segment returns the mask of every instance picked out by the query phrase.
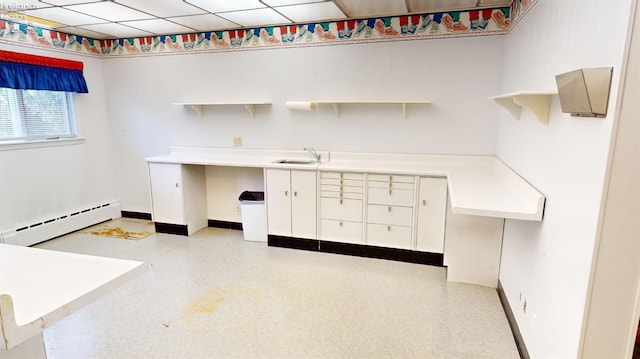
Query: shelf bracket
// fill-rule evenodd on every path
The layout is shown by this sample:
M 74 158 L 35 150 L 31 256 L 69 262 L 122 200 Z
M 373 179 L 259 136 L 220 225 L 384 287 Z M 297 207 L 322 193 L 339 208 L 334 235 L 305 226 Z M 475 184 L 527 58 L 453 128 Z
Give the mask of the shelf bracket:
M 255 116 L 255 105 L 253 104 L 245 104 L 245 107 L 249 112 L 252 118 Z
M 546 124 L 548 123 L 551 97 L 554 93 L 540 92 L 520 92 L 518 93 L 513 93 L 492 97 L 491 99 L 495 100 L 497 104 L 506 109 L 510 113 L 512 117 L 518 120 L 520 119 L 521 111 L 522 107 L 526 108 L 532 112 L 541 123 Z
M 406 111 L 407 103 L 402 103 L 402 109 L 403 119 L 406 119 Z
M 529 95 L 521 94 L 513 97 L 513 102 L 530 110 L 534 113 L 540 123 L 548 124 L 549 111 L 551 95 Z
M 509 97 L 510 98 L 494 98 L 497 104 L 498 104 L 509 112 L 514 119 L 519 120 L 520 118 L 521 111 L 521 107 L 516 104 L 513 100 L 513 99 Z
M 202 115 L 202 105 L 196 104 L 191 104 L 190 106 L 198 115 L 200 118 Z

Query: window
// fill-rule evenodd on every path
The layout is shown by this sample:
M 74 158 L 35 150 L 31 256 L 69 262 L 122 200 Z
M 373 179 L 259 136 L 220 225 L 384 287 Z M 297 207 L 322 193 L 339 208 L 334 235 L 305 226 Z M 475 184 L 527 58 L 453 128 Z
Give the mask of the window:
M 72 93 L 61 91 L 29 90 L 18 90 L 7 88 L 0 88 L 0 144 L 8 142 L 23 141 L 32 141 L 76 137 L 77 133 L 74 114 Z

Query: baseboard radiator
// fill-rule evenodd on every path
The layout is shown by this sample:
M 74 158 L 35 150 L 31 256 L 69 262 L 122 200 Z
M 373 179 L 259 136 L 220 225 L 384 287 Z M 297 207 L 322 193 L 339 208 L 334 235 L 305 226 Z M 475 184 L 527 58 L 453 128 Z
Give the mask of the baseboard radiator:
M 32 223 L 14 228 L 0 231 L 0 243 L 25 246 L 29 246 L 55 238 L 111 219 L 120 217 L 120 203 L 116 200 L 115 202 L 105 203 L 60 215 L 54 216 Z

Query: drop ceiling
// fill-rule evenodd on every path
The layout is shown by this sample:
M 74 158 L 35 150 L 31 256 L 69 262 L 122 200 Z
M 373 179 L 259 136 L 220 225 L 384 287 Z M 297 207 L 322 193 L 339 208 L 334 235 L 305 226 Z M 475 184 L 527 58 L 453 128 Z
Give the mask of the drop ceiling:
M 35 0 L 14 10 L 34 25 L 72 34 L 99 39 L 153 36 L 155 35 L 213 31 L 264 26 L 314 22 L 380 16 L 394 16 L 418 13 L 426 13 L 508 6 L 513 0 L 319 0 L 62 0 Z

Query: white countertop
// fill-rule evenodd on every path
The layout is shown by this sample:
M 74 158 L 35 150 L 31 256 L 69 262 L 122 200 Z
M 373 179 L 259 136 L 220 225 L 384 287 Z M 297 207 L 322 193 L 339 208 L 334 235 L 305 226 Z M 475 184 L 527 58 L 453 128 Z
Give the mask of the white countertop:
M 41 332 L 50 325 L 116 288 L 147 267 L 143 262 L 92 256 L 4 244 L 0 244 L 0 349 L 10 349 Z
M 305 164 L 282 164 L 273 162 L 284 159 L 310 160 L 314 158 L 306 151 L 188 147 L 172 147 L 170 154 L 145 159 L 150 163 L 169 163 L 217 166 L 273 168 L 326 171 L 339 171 L 447 177 L 448 183 L 449 198 L 453 213 L 523 220 L 542 221 L 545 197 L 495 156 L 396 154 L 355 153 L 341 152 L 319 152 L 322 156 L 321 163 Z

